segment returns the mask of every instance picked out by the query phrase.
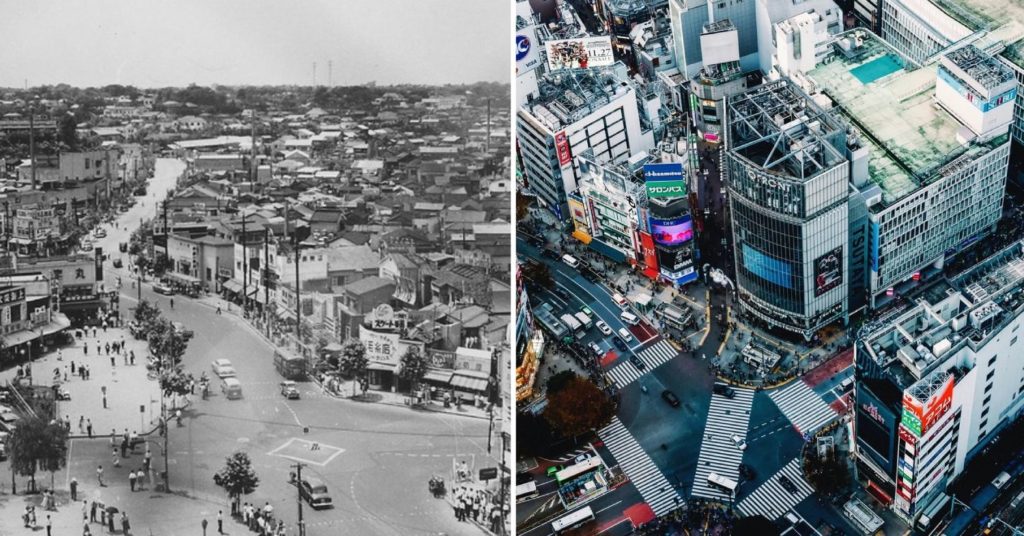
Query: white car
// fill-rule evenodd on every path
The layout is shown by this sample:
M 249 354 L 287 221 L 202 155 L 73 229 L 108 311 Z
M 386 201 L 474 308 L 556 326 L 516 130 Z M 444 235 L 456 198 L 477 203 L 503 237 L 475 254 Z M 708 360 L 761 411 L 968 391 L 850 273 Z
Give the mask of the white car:
M 747 445 L 744 438 L 743 438 L 738 435 L 732 435 L 732 440 L 738 449 L 742 451 L 746 449 Z
M 594 354 L 599 356 L 603 353 L 600 346 L 594 342 L 590 342 L 588 345 L 590 349 Z
M 623 327 L 618 330 L 618 335 L 623 341 L 627 343 L 632 342 L 633 338 L 629 331 Z
M 212 362 L 212 369 L 217 376 L 221 378 L 234 377 L 236 376 L 236 372 L 229 360 L 225 359 L 217 359 Z
M 601 332 L 605 335 L 612 335 L 612 330 L 608 324 L 602 320 L 596 321 L 596 325 Z

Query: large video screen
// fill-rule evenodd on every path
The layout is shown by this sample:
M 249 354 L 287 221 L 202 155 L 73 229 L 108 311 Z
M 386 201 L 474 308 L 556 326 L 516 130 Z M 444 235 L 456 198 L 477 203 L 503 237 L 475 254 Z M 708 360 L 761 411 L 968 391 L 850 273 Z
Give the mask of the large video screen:
M 692 220 L 688 215 L 683 217 L 668 220 L 655 218 L 650 218 L 651 232 L 654 239 L 655 243 L 665 246 L 676 246 L 693 239 L 693 231 Z
M 843 263 L 842 246 L 840 246 L 814 260 L 815 296 L 817 297 L 838 286 L 842 283 L 843 277 Z
M 742 249 L 745 268 L 755 275 L 767 281 L 786 288 L 793 288 L 792 281 L 792 272 L 790 264 L 765 254 L 745 243 Z
M 554 71 L 562 69 L 582 69 L 609 66 L 614 63 L 614 59 L 610 37 L 605 36 L 560 40 L 546 41 L 546 47 L 549 70 Z

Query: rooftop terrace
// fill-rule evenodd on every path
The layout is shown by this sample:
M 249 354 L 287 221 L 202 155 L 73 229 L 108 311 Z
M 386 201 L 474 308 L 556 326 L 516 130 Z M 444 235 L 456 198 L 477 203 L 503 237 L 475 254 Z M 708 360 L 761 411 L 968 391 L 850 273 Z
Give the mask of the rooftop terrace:
M 888 206 L 936 178 L 938 169 L 979 145 L 961 143 L 966 129 L 957 119 L 936 104 L 933 98 L 935 92 L 937 63 L 919 68 L 871 32 L 859 29 L 840 34 L 829 53 L 818 66 L 807 74 L 821 91 L 833 100 L 847 120 L 858 128 L 866 139 L 860 139 L 870 151 L 869 168 L 870 180 L 879 185 L 883 192 L 883 206 Z M 998 139 L 980 147 L 986 148 L 1004 140 Z
M 1014 64 L 1024 69 L 1024 6 L 1024 0 L 930 0 L 930 2 L 951 18 L 973 31 L 987 34 L 983 41 L 1000 41 L 1007 46 L 1007 50 L 1003 55 Z
M 611 102 L 618 96 L 628 92 L 629 86 L 609 71 L 591 69 L 585 72 L 562 72 L 550 74 L 539 81 L 540 96 L 525 108 L 531 112 L 533 116 L 545 123 L 554 131 L 579 120 L 601 107 Z

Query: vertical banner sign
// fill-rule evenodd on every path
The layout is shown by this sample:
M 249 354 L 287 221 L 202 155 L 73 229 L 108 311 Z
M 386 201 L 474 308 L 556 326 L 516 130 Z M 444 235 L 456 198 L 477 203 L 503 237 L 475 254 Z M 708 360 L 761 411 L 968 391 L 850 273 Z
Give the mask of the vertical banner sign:
M 647 268 L 657 271 L 658 267 L 657 256 L 653 239 L 650 233 L 644 232 L 640 232 L 639 235 L 644 261 Z
M 567 166 L 571 161 L 572 158 L 567 137 L 564 131 L 560 131 L 555 136 L 556 151 L 558 156 L 559 166 Z

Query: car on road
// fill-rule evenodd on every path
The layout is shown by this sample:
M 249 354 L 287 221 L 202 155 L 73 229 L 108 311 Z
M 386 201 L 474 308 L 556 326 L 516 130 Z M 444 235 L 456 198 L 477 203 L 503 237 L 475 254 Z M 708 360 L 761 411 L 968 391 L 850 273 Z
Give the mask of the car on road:
M 734 389 L 727 385 L 726 384 L 716 383 L 713 388 L 714 393 L 731 399 L 734 398 L 736 393 Z
M 740 436 L 734 433 L 731 438 L 734 444 L 738 449 L 742 451 L 746 449 L 747 445 L 745 439 Z
M 595 342 L 591 342 L 587 344 L 589 348 L 593 354 L 599 356 L 603 353 L 600 346 L 596 343 Z
M 553 259 L 558 259 L 560 258 L 558 254 L 552 250 L 548 249 L 543 249 L 541 253 L 542 256 L 545 257 Z
M 626 328 L 619 328 L 618 333 L 619 337 L 623 339 L 624 342 L 628 343 L 632 341 L 634 337 L 630 333 Z
M 333 506 L 332 499 L 329 494 L 325 484 L 313 478 L 303 478 L 299 483 L 300 496 L 314 509 L 329 508 Z
M 219 378 L 236 377 L 236 372 L 229 359 L 217 359 L 212 362 L 212 370 Z
M 105 238 L 107 235 L 106 231 L 100 228 L 99 228 L 94 231 L 94 237 L 98 239 Z
M 174 293 L 173 289 L 165 283 L 161 282 L 153 283 L 153 291 L 159 294 L 169 295 L 173 295 Z
M 194 335 L 194 331 L 185 327 L 185 325 L 180 322 L 175 321 L 171 323 L 175 331 L 183 336 L 187 340 L 191 339 Z
M 592 310 L 587 306 L 585 305 L 581 307 L 581 312 L 591 317 L 595 316 Z
M 634 364 L 638 369 L 646 369 L 646 363 L 636 355 L 632 353 L 629 357 L 630 362 Z
M 280 382 L 280 391 L 283 396 L 287 399 L 299 399 L 300 395 L 299 391 L 295 382 L 290 380 Z
M 607 335 L 612 335 L 612 330 L 608 324 L 602 320 L 596 321 L 596 325 L 602 334 Z
M 628 351 L 628 345 L 620 338 L 616 337 L 612 337 L 612 341 L 615 347 L 619 350 L 623 352 Z
M 791 493 L 798 493 L 798 489 L 794 483 L 785 475 L 780 475 L 778 479 L 780 485 L 787 491 Z
M 673 407 L 679 408 L 681 404 L 680 400 L 676 394 L 670 390 L 666 389 L 661 394 L 662 398 Z

